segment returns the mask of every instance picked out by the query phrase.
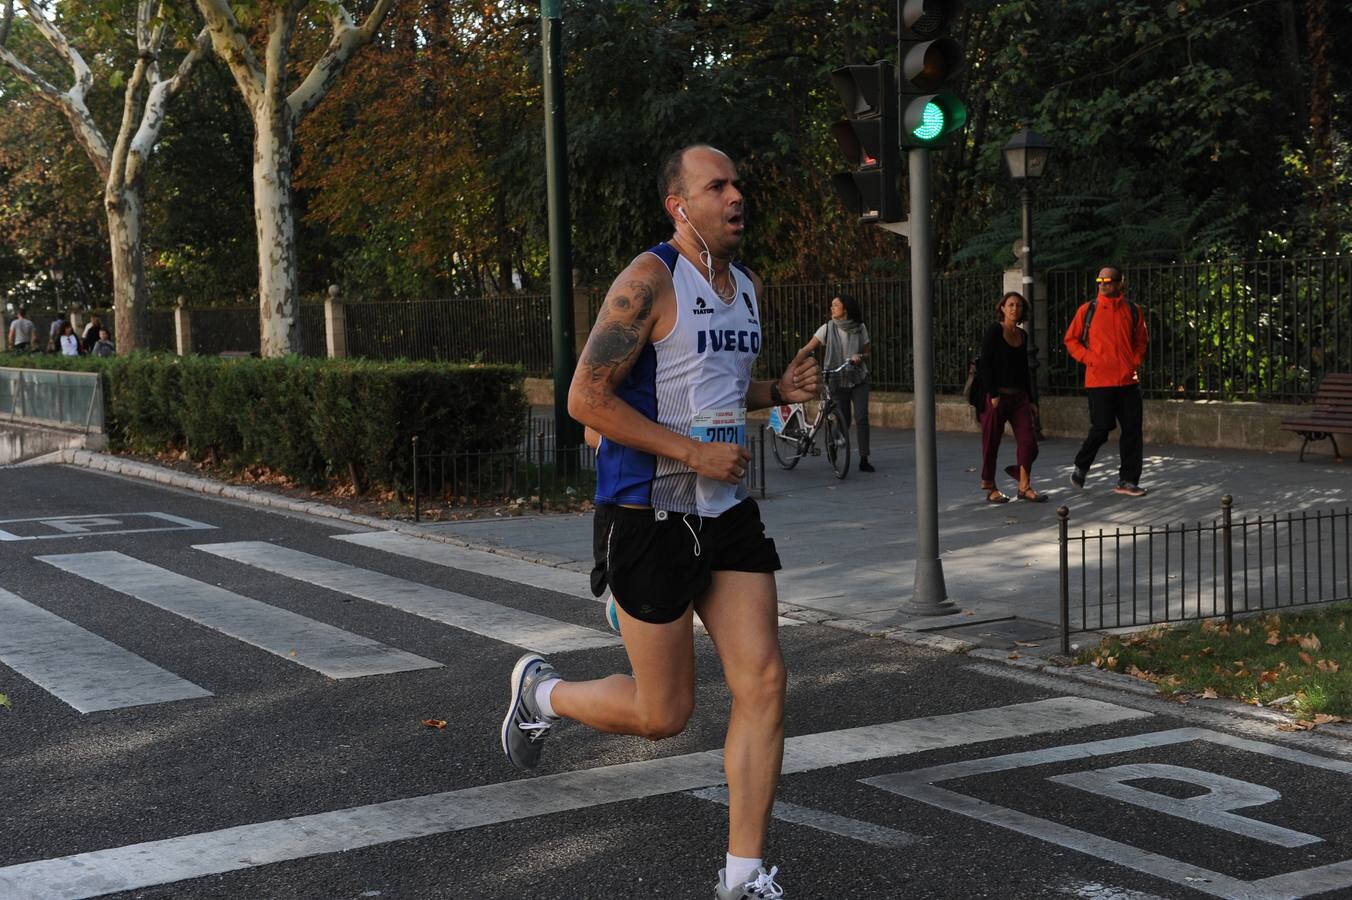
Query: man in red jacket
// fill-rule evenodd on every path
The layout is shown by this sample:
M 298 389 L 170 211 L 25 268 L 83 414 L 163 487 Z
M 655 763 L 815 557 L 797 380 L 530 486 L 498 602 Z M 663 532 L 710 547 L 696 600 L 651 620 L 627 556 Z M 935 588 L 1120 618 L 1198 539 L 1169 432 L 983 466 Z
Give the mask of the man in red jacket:
M 1146 491 L 1138 486 L 1143 460 L 1142 418 L 1143 408 L 1138 371 L 1149 345 L 1145 319 L 1136 303 L 1124 299 L 1121 269 L 1109 266 L 1101 269 L 1097 278 L 1098 297 L 1080 306 L 1064 337 L 1064 343 L 1071 356 L 1085 366 L 1085 386 L 1089 395 L 1090 431 L 1075 458 L 1071 481 L 1075 487 L 1082 488 L 1096 454 L 1116 425 L 1121 427 L 1119 446 L 1121 461 L 1115 493 L 1133 497 L 1145 496 Z

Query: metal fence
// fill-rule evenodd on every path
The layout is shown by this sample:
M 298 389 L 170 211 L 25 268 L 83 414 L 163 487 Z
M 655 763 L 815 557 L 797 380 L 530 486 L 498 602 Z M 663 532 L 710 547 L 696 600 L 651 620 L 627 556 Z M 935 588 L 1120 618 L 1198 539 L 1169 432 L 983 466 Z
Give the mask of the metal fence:
M 523 365 L 528 375 L 546 377 L 551 373 L 550 297 L 546 294 L 526 294 L 466 299 L 346 302 L 344 306 L 348 354 L 372 359 L 457 360 Z M 320 346 L 323 339 L 323 320 L 319 322 Z
M 1325 373 L 1352 371 L 1352 256 L 1125 266 L 1127 295 L 1140 305 L 1152 338 L 1142 374 L 1143 390 L 1153 398 L 1283 401 L 1309 399 Z M 551 377 L 552 354 L 549 295 L 541 293 L 406 301 L 348 299 L 344 303 L 348 354 L 375 359 L 451 360 L 519 364 L 529 376 Z M 908 279 L 768 285 L 764 299 L 763 340 L 757 377 L 776 375 L 829 317 L 829 300 L 841 292 L 859 298 L 873 345 L 869 365 L 874 389 L 907 391 L 912 388 L 910 285 Z M 933 330 L 937 391 L 959 393 L 1004 285 L 1001 271 L 951 273 L 936 278 Z M 1079 305 L 1094 295 L 1096 269 L 1046 272 L 1048 342 L 1042 350 L 1051 394 L 1076 394 L 1082 389 L 1081 369 L 1068 355 L 1061 340 Z M 245 306 L 192 309 L 195 352 L 207 353 L 258 349 L 257 303 Z M 306 302 L 299 307 L 299 353 L 318 357 L 327 352 L 323 304 Z M 150 348 L 174 351 L 173 311 L 150 311 Z M 601 291 L 578 291 L 574 302 L 588 314 L 580 327 L 593 322 L 604 295 Z M 34 313 L 42 342 L 53 314 Z
M 1150 347 L 1142 372 L 1142 386 L 1147 396 L 1158 398 L 1286 401 L 1310 398 L 1324 373 L 1352 371 L 1352 256 L 1123 267 L 1127 297 L 1139 304 L 1150 332 Z M 1046 272 L 1050 323 L 1054 333 L 1048 349 L 1049 380 L 1054 393 L 1073 391 L 1081 385 L 1079 370 L 1059 339 L 1080 305 L 1095 295 L 1095 270 Z
M 432 506 L 452 509 L 523 501 L 541 511 L 550 505 L 568 505 L 593 498 L 596 485 L 596 451 L 587 446 L 560 448 L 556 446 L 553 418 L 531 416 L 517 447 L 493 451 L 427 452 L 419 448 L 416 436 L 409 447 L 412 461 L 412 504 L 414 521 L 420 521 L 425 510 Z M 765 499 L 765 465 L 764 424 L 748 435 L 748 449 L 752 458 L 747 471 L 747 489 Z
M 1068 653 L 1071 633 L 1143 626 L 1280 610 L 1288 607 L 1352 599 L 1352 507 L 1234 519 L 1231 497 L 1222 497 L 1220 518 L 1204 523 L 1107 529 L 1069 534 L 1069 509 L 1058 508 L 1062 653 Z

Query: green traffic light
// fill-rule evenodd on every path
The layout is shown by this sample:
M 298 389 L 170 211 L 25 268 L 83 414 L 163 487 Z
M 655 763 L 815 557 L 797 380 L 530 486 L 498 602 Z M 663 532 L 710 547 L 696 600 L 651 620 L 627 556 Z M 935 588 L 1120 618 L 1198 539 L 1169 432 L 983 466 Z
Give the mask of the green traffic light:
M 917 139 L 927 141 L 937 138 L 945 132 L 945 113 L 938 103 L 931 101 L 926 104 L 922 113 L 922 122 L 911 132 Z

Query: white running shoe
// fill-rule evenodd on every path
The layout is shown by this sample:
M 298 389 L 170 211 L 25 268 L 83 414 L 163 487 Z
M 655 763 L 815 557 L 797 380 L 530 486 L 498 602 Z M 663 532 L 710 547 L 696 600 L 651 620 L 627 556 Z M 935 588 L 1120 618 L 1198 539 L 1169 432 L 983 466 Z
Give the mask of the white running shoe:
M 777 866 L 767 871 L 762 867 L 758 868 L 754 878 L 734 888 L 724 887 L 726 869 L 719 871 L 715 900 L 782 900 L 785 896 L 784 889 L 773 880 L 779 871 Z

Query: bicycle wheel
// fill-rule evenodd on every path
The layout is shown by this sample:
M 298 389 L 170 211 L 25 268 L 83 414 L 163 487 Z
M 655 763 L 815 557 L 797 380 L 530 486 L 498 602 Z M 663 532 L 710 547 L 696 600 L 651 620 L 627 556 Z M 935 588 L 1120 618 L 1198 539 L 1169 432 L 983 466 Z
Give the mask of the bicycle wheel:
M 772 452 L 779 465 L 786 470 L 790 470 L 797 465 L 803 454 L 801 438 L 788 438 L 770 429 L 769 436 Z
M 832 408 L 826 415 L 824 425 L 825 451 L 837 479 L 844 479 L 848 473 L 850 464 L 850 444 L 848 430 L 842 412 L 837 408 Z

